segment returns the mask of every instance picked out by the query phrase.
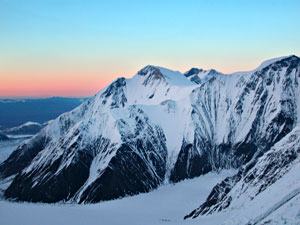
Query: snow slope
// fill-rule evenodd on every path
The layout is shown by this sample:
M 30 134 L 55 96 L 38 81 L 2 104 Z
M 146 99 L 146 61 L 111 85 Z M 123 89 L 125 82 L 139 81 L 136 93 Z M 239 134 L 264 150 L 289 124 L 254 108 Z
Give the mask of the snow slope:
M 26 225 L 38 224 L 49 225 L 57 224 L 72 225 L 83 225 L 87 224 L 94 225 L 99 224 L 117 225 L 121 224 L 126 225 L 141 225 L 145 224 L 158 225 L 168 224 L 173 225 L 183 224 L 190 225 L 198 224 L 213 225 L 229 224 L 234 225 L 238 224 L 245 225 L 251 220 L 261 215 L 260 212 L 264 212 L 257 208 L 248 212 L 246 206 L 240 209 L 229 210 L 211 215 L 202 216 L 192 220 L 183 220 L 183 215 L 197 206 L 199 202 L 204 201 L 213 186 L 226 177 L 235 174 L 235 170 L 223 171 L 220 174 L 210 173 L 194 179 L 182 181 L 174 185 L 171 184 L 162 186 L 151 192 L 100 203 L 87 205 L 59 204 L 23 203 L 19 203 L 4 201 L 0 201 L 0 224 L 11 225 L 17 225 L 21 224 Z M 294 225 L 299 224 L 300 198 L 295 197 L 258 224 L 262 224 L 267 221 L 272 220 L 272 224 L 287 224 Z M 254 205 L 258 208 L 262 205 Z
M 219 174 L 211 173 L 195 179 L 183 181 L 174 185 L 171 184 L 162 186 L 156 190 L 149 193 L 141 194 L 131 197 L 127 197 L 120 199 L 95 204 L 87 205 L 57 204 L 44 204 L 16 203 L 4 201 L 0 201 L 0 224 L 11 225 L 31 225 L 36 224 L 51 225 L 55 224 L 74 225 L 94 225 L 98 224 L 115 225 L 138 225 L 149 224 L 153 225 L 166 224 L 196 224 L 193 222 L 184 222 L 182 215 L 197 205 L 199 201 L 204 200 L 206 196 L 214 185 L 225 177 L 236 173 L 232 170 L 230 171 L 223 171 Z

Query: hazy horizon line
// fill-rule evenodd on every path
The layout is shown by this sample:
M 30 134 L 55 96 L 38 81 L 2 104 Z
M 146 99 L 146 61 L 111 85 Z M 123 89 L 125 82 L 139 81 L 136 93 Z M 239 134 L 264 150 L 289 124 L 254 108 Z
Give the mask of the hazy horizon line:
M 40 99 L 57 98 L 79 98 L 77 99 L 84 98 L 88 98 L 92 97 L 92 95 L 90 96 L 65 96 L 49 95 L 41 95 L 39 96 L 0 96 L 0 99 L 10 99 L 8 100 L 13 99 Z

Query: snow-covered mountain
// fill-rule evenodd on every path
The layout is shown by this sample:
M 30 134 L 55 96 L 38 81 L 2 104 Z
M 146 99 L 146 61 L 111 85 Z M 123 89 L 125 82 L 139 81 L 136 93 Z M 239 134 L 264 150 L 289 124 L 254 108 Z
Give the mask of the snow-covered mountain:
M 249 72 L 237 73 L 229 75 L 215 74 L 207 81 L 192 91 L 190 97 L 192 110 L 191 114 L 193 135 L 184 135 L 181 149 L 171 176 L 171 181 L 178 181 L 185 178 L 190 178 L 198 176 L 211 170 L 217 170 L 223 168 L 237 168 L 244 163 L 266 151 L 275 143 L 292 130 L 296 123 L 299 116 L 298 100 L 299 94 L 298 78 L 299 72 L 299 58 L 295 57 L 279 58 L 274 62 L 266 62 L 254 71 Z
M 35 122 L 27 122 L 19 126 L 11 128 L 6 129 L 3 131 L 5 134 L 14 135 L 32 135 L 38 133 L 44 126 L 45 125 Z
M 243 167 L 236 175 L 227 178 L 215 186 L 205 202 L 199 207 L 184 218 L 195 218 L 201 215 L 214 214 L 221 211 L 229 211 L 238 216 L 229 224 L 285 224 L 288 220 L 288 224 L 296 224 L 295 220 L 300 221 L 298 209 L 292 210 L 293 206 L 300 205 L 300 177 L 299 173 L 300 165 L 300 124 L 296 128 L 278 142 L 265 154 L 261 157 L 250 162 Z M 286 213 L 278 212 L 283 209 Z
M 26 141 L 4 162 L 0 166 L 0 177 L 11 181 L 4 193 L 4 197 L 22 201 L 43 202 L 51 202 L 66 201 L 84 203 L 102 201 L 149 191 L 166 182 L 175 182 L 225 168 L 238 168 L 267 151 L 295 127 L 299 119 L 299 75 L 300 59 L 295 56 L 288 56 L 267 61 L 253 71 L 225 75 L 212 70 L 203 72 L 193 69 L 183 75 L 179 72 L 155 66 L 147 66 L 141 70 L 131 79 L 120 78 L 75 109 L 58 117 L 31 139 Z M 199 76 L 197 81 L 191 77 Z

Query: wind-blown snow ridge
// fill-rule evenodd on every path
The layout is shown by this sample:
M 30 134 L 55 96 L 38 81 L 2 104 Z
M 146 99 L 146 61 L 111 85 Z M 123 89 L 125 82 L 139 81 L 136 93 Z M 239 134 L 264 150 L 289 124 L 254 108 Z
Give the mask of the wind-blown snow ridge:
M 216 75 L 223 76 L 221 75 L 230 76 L 235 76 L 251 74 L 263 69 L 263 68 L 267 67 L 272 64 L 279 61 L 289 58 L 294 57 L 298 57 L 294 55 L 289 55 L 291 56 L 286 56 L 278 57 L 267 60 L 266 60 L 263 62 L 256 68 L 252 70 L 246 71 L 240 71 L 232 73 L 222 73 L 217 71 L 213 69 L 206 70 L 199 68 L 201 69 L 196 68 L 192 68 L 188 71 L 184 73 L 184 77 L 185 75 L 188 79 L 197 84 L 203 83 L 204 82 L 211 78 L 212 75 Z
M 298 120 L 299 110 L 299 71 L 300 61 L 298 57 L 292 56 L 275 61 L 262 69 L 252 73 L 233 75 L 223 75 L 213 70 L 198 83 L 179 72 L 155 66 L 146 66 L 130 79 L 119 78 L 80 106 L 73 110 L 62 115 L 50 123 L 39 133 L 19 147 L 0 167 L 0 178 L 15 177 L 4 193 L 5 197 L 22 201 L 43 202 L 53 202 L 64 201 L 82 203 L 97 202 L 150 191 L 163 183 L 174 182 L 203 175 L 209 172 L 224 169 L 237 168 L 270 149 L 272 145 L 280 140 L 294 128 Z
M 35 122 L 29 121 L 19 126 L 6 129 L 3 131 L 5 134 L 12 135 L 25 135 L 27 134 L 32 135 L 38 133 L 45 125 Z
M 261 63 L 262 64 L 255 69 L 251 71 L 257 71 L 262 69 L 278 61 L 279 61 L 292 57 L 296 57 L 293 55 L 289 55 L 291 56 L 285 56 L 273 58 L 265 61 Z M 249 72 L 251 72 L 250 70 Z

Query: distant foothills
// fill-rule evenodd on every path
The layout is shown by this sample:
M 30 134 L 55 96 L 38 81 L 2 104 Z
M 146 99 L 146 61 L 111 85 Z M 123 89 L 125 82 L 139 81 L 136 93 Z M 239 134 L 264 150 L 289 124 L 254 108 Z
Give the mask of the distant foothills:
M 42 124 L 57 117 L 61 114 L 68 111 L 72 110 L 78 106 L 88 98 L 76 98 L 60 97 L 38 98 L 23 98 L 18 97 L 14 98 L 0 98 L 0 129 L 6 129 L 22 125 L 30 121 L 40 123 Z

